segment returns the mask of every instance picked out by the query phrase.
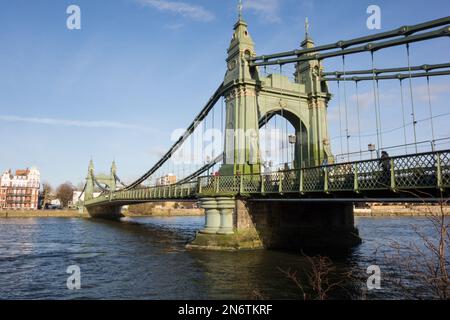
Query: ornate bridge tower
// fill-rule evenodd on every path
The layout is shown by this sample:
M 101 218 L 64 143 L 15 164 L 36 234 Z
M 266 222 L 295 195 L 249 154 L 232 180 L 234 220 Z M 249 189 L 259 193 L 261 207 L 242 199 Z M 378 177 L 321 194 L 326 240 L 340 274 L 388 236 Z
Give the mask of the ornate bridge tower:
M 248 58 L 256 56 L 254 43 L 248 31 L 248 26 L 240 14 L 237 22 L 234 26 L 233 36 L 228 50 L 227 69 L 223 86 L 228 89 L 225 94 L 226 110 L 224 163 L 220 171 L 222 175 L 228 175 L 252 173 L 259 173 L 261 169 L 261 162 L 259 124 L 275 115 L 279 115 L 285 118 L 295 129 L 296 134 L 294 162 L 295 168 L 318 165 L 322 164 L 325 159 L 331 160 L 331 150 L 329 142 L 327 116 L 327 104 L 331 97 L 326 84 L 320 80 L 321 64 L 317 59 L 297 63 L 293 81 L 284 75 L 274 74 L 265 77 L 260 74 L 258 68 L 250 66 Z M 314 48 L 314 43 L 306 30 L 305 40 L 300 44 L 304 48 Z
M 92 199 L 93 199 L 94 191 L 94 166 L 92 158 L 89 163 L 88 169 L 88 173 L 86 177 L 86 186 L 85 190 L 84 201 L 88 201 Z
M 239 173 L 243 174 L 248 173 L 260 173 L 260 168 L 258 110 L 258 105 L 256 97 L 258 82 L 257 70 L 250 68 L 248 58 L 256 55 L 253 41 L 248 31 L 247 25 L 240 14 L 239 19 L 234 26 L 234 30 L 231 42 L 228 49 L 227 66 L 227 70 L 224 81 L 224 86 L 229 88 L 225 95 L 226 108 L 224 164 L 220 170 L 222 175 L 233 175 Z
M 266 123 L 273 115 L 279 115 L 285 118 L 295 129 L 296 134 L 294 164 L 295 168 L 319 165 L 331 156 L 327 124 L 327 104 L 331 97 L 326 84 L 320 80 L 321 64 L 318 60 L 302 61 L 296 65 L 293 82 L 286 76 L 275 74 L 262 76 L 257 67 L 251 67 L 249 58 L 256 56 L 254 43 L 248 31 L 248 25 L 242 18 L 240 12 L 228 50 L 227 67 L 224 82 L 226 107 L 224 161 L 219 175 L 256 174 L 261 173 L 260 132 L 260 123 Z M 205 211 L 205 227 L 188 246 L 194 248 L 250 248 L 263 246 L 280 247 L 329 244 L 346 246 L 358 243 L 359 239 L 353 224 L 353 209 L 351 204 L 335 205 L 295 203 L 285 203 L 275 200 L 268 202 L 258 203 L 244 197 L 235 198 L 226 195 L 219 197 L 200 198 L 200 205 Z M 314 43 L 306 30 L 305 40 L 300 44 L 304 49 L 314 48 Z
M 110 196 L 116 189 L 116 174 L 117 168 L 114 160 L 111 166 L 109 175 L 105 174 L 101 174 L 95 175 L 94 169 L 94 165 L 92 159 L 91 159 L 89 163 L 88 172 L 86 179 L 86 186 L 84 192 L 84 201 L 88 201 L 94 199 L 94 194 L 95 186 L 103 188 L 103 192 L 109 190 Z M 105 211 L 105 217 L 108 213 L 108 210 L 111 210 L 111 208 L 107 208 Z M 119 209 L 114 208 L 114 213 Z M 103 184 L 105 187 L 100 186 Z M 101 211 L 101 207 L 98 211 Z M 120 215 L 120 209 L 119 212 Z M 115 215 L 118 216 L 118 214 Z

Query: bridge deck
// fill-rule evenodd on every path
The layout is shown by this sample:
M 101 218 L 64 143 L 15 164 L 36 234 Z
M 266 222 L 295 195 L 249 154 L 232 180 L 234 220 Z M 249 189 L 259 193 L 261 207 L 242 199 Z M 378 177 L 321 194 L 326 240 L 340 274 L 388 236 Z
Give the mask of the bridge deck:
M 102 195 L 85 203 L 86 207 L 109 204 L 121 205 L 154 201 L 183 200 L 192 200 L 200 197 L 217 196 L 247 196 L 255 198 L 272 198 L 283 199 L 298 198 L 305 199 L 335 199 L 342 198 L 346 199 L 369 198 L 375 200 L 379 198 L 396 200 L 400 198 L 421 199 L 439 198 L 447 195 L 447 191 L 450 187 L 450 150 L 393 157 L 383 160 L 379 159 L 336 164 L 256 175 L 216 176 L 199 177 L 195 181 L 167 186 L 136 188 L 132 190 L 114 192 Z

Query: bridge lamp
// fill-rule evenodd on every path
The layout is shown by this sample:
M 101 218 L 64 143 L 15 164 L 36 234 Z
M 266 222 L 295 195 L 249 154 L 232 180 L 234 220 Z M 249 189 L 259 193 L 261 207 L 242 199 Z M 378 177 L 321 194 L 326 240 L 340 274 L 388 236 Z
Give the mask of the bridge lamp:
M 375 144 L 368 144 L 368 151 L 372 152 L 371 153 L 371 159 L 373 159 L 373 153 L 376 149 L 376 148 Z
M 294 165 L 293 167 L 294 157 L 294 148 L 295 150 L 294 146 L 296 143 L 297 139 L 296 135 L 291 134 L 291 135 L 288 136 L 289 145 L 290 143 L 292 146 L 291 151 L 292 165 L 291 163 L 293 169 Z
M 288 136 L 289 140 L 290 145 L 291 144 L 295 144 L 296 142 L 296 135 L 292 135 L 292 134 Z

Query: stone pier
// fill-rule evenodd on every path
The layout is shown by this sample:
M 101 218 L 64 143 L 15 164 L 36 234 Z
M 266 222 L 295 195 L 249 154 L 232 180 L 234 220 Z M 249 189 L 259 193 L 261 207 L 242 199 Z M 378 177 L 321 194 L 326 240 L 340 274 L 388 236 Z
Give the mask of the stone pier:
M 264 248 L 260 240 L 256 230 L 249 228 L 240 230 L 235 223 L 237 221 L 236 216 L 237 212 L 236 207 L 237 200 L 232 197 L 218 197 L 214 198 L 200 198 L 200 205 L 205 211 L 205 228 L 199 231 L 193 241 L 187 245 L 187 248 L 196 249 L 219 250 L 228 250 L 249 249 Z
M 106 204 L 108 205 L 103 205 L 92 207 L 86 207 L 85 209 L 89 214 L 92 218 L 106 219 L 111 220 L 117 220 L 125 216 L 122 213 L 122 206 L 118 205 L 112 205 Z
M 198 233 L 194 241 L 187 245 L 188 248 L 219 250 L 230 250 L 263 248 L 272 249 L 283 249 L 299 251 L 305 249 L 343 249 L 353 247 L 361 242 L 357 230 L 354 225 L 353 207 L 352 203 L 318 203 L 274 201 L 260 202 L 247 199 L 236 199 L 229 197 L 219 197 L 215 198 L 204 198 L 200 200 L 201 207 L 205 209 L 205 228 Z

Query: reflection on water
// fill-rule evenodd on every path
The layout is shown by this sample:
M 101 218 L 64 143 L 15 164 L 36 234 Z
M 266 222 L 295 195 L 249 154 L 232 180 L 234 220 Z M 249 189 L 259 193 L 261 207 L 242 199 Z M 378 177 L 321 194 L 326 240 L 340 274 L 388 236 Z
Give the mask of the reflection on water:
M 255 251 L 227 252 L 188 251 L 183 247 L 203 224 L 203 217 L 172 217 L 168 218 L 126 218 L 119 222 L 98 221 L 89 219 L 68 219 L 46 218 L 24 219 L 0 219 L 0 267 L 1 299 L 23 298 L 28 299 L 77 299 L 82 298 L 111 299 L 251 299 L 255 290 L 272 299 L 297 299 L 301 297 L 298 288 L 281 273 L 278 269 L 300 269 L 306 265 L 305 259 L 298 253 L 260 250 Z M 367 266 L 374 264 L 384 266 L 384 261 L 373 252 L 390 239 L 407 242 L 417 238 L 408 225 L 413 224 L 427 225 L 427 221 L 422 218 L 357 218 L 357 224 L 364 243 L 345 254 L 332 257 L 339 271 L 352 270 L 363 279 L 351 284 L 361 289 L 365 284 Z M 76 264 L 81 268 L 81 290 L 69 291 L 66 286 L 66 267 Z M 389 298 L 398 297 L 390 287 L 384 287 L 378 293 L 367 292 L 367 298 Z

